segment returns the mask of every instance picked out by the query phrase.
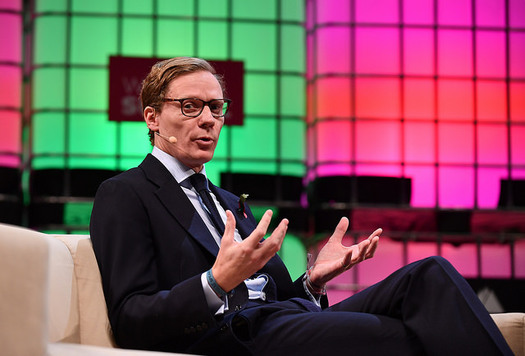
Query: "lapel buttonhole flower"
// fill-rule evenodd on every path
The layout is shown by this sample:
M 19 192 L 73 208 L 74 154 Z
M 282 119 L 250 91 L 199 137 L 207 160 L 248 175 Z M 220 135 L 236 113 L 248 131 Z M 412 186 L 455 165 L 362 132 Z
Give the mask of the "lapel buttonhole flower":
M 250 194 L 241 194 L 240 196 L 239 203 L 238 201 L 239 205 L 238 212 L 242 214 L 243 214 L 244 218 L 247 218 L 245 203 L 249 195 Z

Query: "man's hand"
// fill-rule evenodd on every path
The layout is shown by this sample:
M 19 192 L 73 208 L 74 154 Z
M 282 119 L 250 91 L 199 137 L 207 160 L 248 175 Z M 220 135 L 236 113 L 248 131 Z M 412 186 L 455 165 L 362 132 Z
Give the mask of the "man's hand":
M 310 279 L 313 284 L 317 286 L 323 286 L 329 281 L 338 275 L 351 268 L 362 261 L 373 257 L 378 245 L 379 237 L 383 229 L 376 229 L 368 238 L 357 244 L 347 247 L 342 244 L 342 240 L 349 226 L 349 222 L 347 218 L 341 218 L 332 235 L 325 246 L 321 250 L 315 262 L 310 271 Z
M 286 233 L 288 225 L 288 220 L 284 218 L 273 232 L 270 237 L 261 242 L 266 233 L 273 214 L 271 210 L 267 210 L 255 230 L 245 239 L 241 242 L 234 241 L 235 219 L 233 215 L 230 211 L 226 211 L 227 218 L 224 235 L 221 241 L 221 245 L 215 262 L 212 268 L 212 273 L 216 281 L 223 290 L 230 291 L 263 267 L 280 249 Z

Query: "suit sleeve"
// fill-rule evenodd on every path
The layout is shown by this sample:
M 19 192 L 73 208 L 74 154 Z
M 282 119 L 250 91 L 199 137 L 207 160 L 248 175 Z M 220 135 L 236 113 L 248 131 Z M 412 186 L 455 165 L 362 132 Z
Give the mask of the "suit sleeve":
M 169 289 L 160 289 L 159 284 L 159 273 L 156 263 L 156 253 L 153 241 L 152 222 L 147 206 L 131 184 L 116 178 L 102 184 L 97 193 L 94 204 L 90 226 L 90 233 L 101 274 L 110 322 L 118 345 L 127 348 L 162 350 L 183 350 L 193 343 L 208 330 L 216 326 L 216 321 L 208 308 L 201 283 L 200 274 L 181 281 Z

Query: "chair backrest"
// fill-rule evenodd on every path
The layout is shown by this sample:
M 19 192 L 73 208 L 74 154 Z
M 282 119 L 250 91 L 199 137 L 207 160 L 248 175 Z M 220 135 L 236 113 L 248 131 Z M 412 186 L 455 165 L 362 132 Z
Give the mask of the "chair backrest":
M 1 353 L 7 355 L 33 355 L 37 356 L 46 354 L 47 338 L 46 315 L 47 311 L 46 304 L 48 278 L 47 271 L 49 251 L 43 234 L 26 229 L 8 225 L 0 224 L 0 319 L 0 337 Z
M 55 238 L 61 241 L 66 245 L 73 260 L 76 291 L 71 294 L 73 296 L 77 295 L 79 326 L 79 343 L 100 346 L 111 347 L 115 347 L 114 339 L 112 333 L 107 314 L 107 308 L 105 302 L 100 274 L 90 239 L 88 235 L 54 235 Z

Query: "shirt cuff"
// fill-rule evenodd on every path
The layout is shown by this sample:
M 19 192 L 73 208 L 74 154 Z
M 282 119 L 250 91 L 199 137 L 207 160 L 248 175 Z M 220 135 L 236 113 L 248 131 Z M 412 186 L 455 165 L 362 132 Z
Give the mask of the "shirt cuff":
M 304 290 L 311 301 L 315 303 L 318 307 L 321 307 L 321 301 L 322 295 L 315 295 L 312 293 L 310 291 L 306 284 L 306 280 L 307 279 L 303 278 L 302 282 Z
M 228 300 L 226 296 L 222 299 L 213 291 L 208 282 L 206 276 L 206 272 L 201 275 L 201 282 L 205 296 L 210 312 L 215 315 L 220 315 L 224 314 L 225 310 L 228 310 Z

